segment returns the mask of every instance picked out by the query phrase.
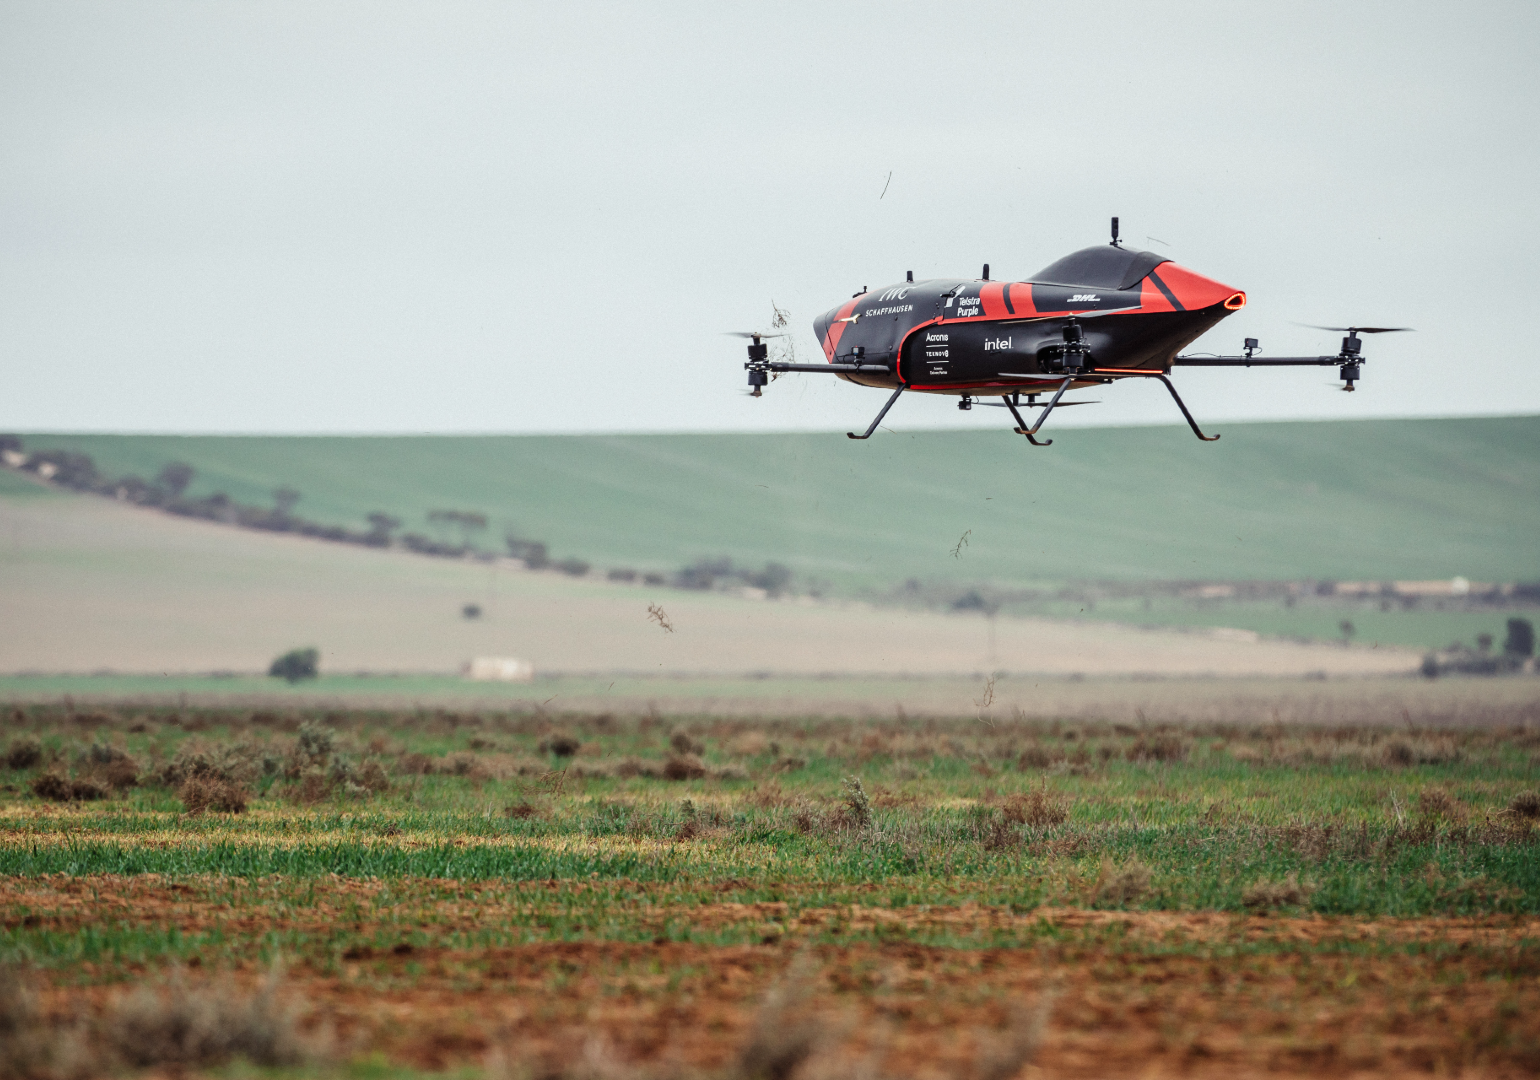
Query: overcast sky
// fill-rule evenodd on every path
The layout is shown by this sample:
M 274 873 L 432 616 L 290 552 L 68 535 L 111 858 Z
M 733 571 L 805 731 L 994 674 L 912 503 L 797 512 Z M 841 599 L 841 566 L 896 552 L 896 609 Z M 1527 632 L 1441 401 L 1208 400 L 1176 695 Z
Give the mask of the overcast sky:
M 860 289 L 917 276 L 1025 277 L 1068 251 L 1105 240 L 1109 215 L 1121 215 L 1125 240 L 1249 292 L 1251 302 L 1197 347 L 1232 350 L 1253 335 L 1274 353 L 1335 351 L 1336 338 L 1292 323 L 1411 325 L 1417 333 L 1373 338 L 1361 392 L 1335 392 L 1331 369 L 1179 373 L 1189 403 L 1203 420 L 1540 412 L 1540 368 L 1533 358 L 1540 126 L 1540 6 L 1532 3 L 1004 3 L 766 4 L 62 2 L 4 2 L 0 21 L 0 429 L 199 432 L 486 432 L 841 429 L 865 425 L 884 395 L 814 374 L 781 379 L 758 401 L 743 396 L 742 344 L 721 332 L 765 326 L 773 301 L 793 315 L 798 350 L 816 357 L 811 320 Z M 1110 390 L 1065 423 L 1179 422 L 1158 385 Z M 1000 425 L 1000 417 L 940 398 L 901 402 L 887 421 L 893 428 Z

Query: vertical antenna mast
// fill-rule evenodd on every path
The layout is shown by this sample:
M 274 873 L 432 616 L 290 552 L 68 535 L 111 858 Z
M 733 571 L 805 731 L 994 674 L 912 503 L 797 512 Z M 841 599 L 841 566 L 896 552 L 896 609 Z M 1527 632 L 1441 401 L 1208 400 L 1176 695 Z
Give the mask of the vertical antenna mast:
M 1119 246 L 1119 219 L 1116 215 L 1111 218 L 1111 246 Z

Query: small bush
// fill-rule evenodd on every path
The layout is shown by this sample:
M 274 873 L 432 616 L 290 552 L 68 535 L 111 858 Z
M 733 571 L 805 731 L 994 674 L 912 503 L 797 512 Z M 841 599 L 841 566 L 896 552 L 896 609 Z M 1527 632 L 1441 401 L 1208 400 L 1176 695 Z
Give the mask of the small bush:
M 1459 761 L 1462 755 L 1453 740 L 1447 737 L 1429 738 L 1410 737 L 1393 739 L 1385 745 L 1383 752 L 1385 762 L 1390 765 L 1404 767 L 1421 764 L 1445 764 Z
M 70 778 L 59 773 L 49 772 L 32 780 L 31 789 L 35 795 L 46 800 L 59 802 L 100 800 L 108 797 L 111 791 L 106 785 L 94 779 L 86 777 Z
M 841 785 L 842 798 L 849 815 L 857 827 L 863 830 L 870 826 L 872 819 L 870 801 L 858 776 L 850 775 L 844 778 Z
M 173 977 L 162 987 L 142 986 L 119 1001 L 104 1022 L 104 1040 L 124 1063 L 133 1068 L 218 1065 L 238 1056 L 262 1067 L 293 1064 L 302 1059 L 292 1013 L 278 1004 L 275 986 L 271 983 L 255 996 L 243 996 L 232 987 L 190 987 L 179 977 Z
M 1305 905 L 1316 890 L 1316 886 L 1299 881 L 1297 872 L 1291 871 L 1280 881 L 1262 878 L 1243 890 L 1242 903 L 1249 910 L 1268 910 L 1284 907 L 1295 907 Z
M 299 730 L 296 748 L 297 753 L 311 763 L 325 763 L 334 750 L 336 734 L 334 730 L 314 720 L 303 723 Z
M 537 817 L 539 813 L 538 809 L 525 799 L 517 804 L 506 806 L 503 811 L 503 815 L 507 818 L 521 820 Z
M 663 775 L 666 779 L 678 781 L 704 778 L 707 773 L 706 767 L 699 757 L 691 754 L 669 756 L 663 767 Z
M 1035 744 L 1022 751 L 1016 762 L 1017 768 L 1022 771 L 1027 771 L 1033 769 L 1046 769 L 1066 759 L 1063 751 L 1056 748 L 1052 749 Z
M 1518 817 L 1528 819 L 1540 819 L 1540 792 L 1532 791 L 1527 791 L 1515 795 L 1509 804 L 1508 809 Z
M 210 747 L 182 746 L 174 758 L 153 773 L 153 781 L 168 787 L 178 788 L 189 778 L 215 779 L 235 783 L 247 783 L 259 775 L 274 771 L 278 765 L 276 757 L 271 759 L 254 748 L 243 743 L 230 746 Z
M 702 755 L 705 751 L 705 745 L 690 737 L 687 733 L 680 731 L 674 733 L 670 739 L 670 746 L 675 753 L 682 755 Z
M 377 794 L 389 790 L 391 784 L 389 776 L 383 765 L 378 759 L 370 758 L 358 767 L 355 775 L 354 782 L 368 792 Z
M 178 796 L 188 814 L 199 814 L 211 810 L 215 812 L 237 814 L 246 812 L 248 793 L 244 786 L 231 781 L 212 777 L 190 777 L 178 787 Z
M 1190 745 L 1186 739 L 1175 735 L 1160 735 L 1149 738 L 1140 737 L 1128 749 L 1124 755 L 1128 761 L 1147 761 L 1170 762 L 1186 760 L 1190 751 Z
M 581 742 L 572 736 L 564 734 L 558 734 L 543 740 L 539 745 L 539 750 L 543 753 L 549 753 L 560 758 L 569 758 L 575 756 L 581 748 Z
M 5 760 L 7 767 L 13 770 L 24 770 L 34 767 L 42 761 L 43 755 L 42 745 L 36 737 L 24 736 L 13 740 L 8 749 Z
M 1465 821 L 1468 815 L 1467 808 L 1447 791 L 1439 788 L 1430 788 L 1422 791 L 1418 797 L 1418 813 L 1425 820 L 1458 823 Z
M 1069 807 L 1067 799 L 1051 794 L 1043 788 L 1023 794 L 1014 795 L 1008 799 L 1003 810 L 1003 820 L 1010 824 L 1024 824 L 1038 828 L 1061 824 L 1068 819 Z
M 1110 859 L 1103 859 L 1094 888 L 1095 898 L 1100 904 L 1123 905 L 1137 902 L 1149 893 L 1151 880 L 1151 869 L 1136 858 L 1120 866 L 1114 865 Z

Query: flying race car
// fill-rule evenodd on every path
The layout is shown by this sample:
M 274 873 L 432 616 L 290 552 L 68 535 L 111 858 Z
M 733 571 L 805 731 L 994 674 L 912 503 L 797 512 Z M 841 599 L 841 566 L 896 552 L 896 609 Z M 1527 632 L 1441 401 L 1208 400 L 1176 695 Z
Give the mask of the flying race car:
M 977 404 L 1005 406 L 1032 445 L 1051 445 L 1035 438 L 1056 406 L 1088 403 L 1060 401 L 1068 390 L 1150 377 L 1164 384 L 1197 437 L 1208 442 L 1220 437 L 1204 435 L 1168 377 L 1172 367 L 1338 366 L 1344 390 L 1353 391 L 1364 360 L 1360 335 L 1405 330 L 1401 327 L 1317 327 L 1347 333 L 1333 356 L 1261 357 L 1257 340 L 1248 337 L 1240 356 L 1180 355 L 1180 351 L 1229 315 L 1244 308 L 1247 294 L 1184 268 L 1158 254 L 1125 248 L 1118 240 L 1118 218 L 1113 217 L 1111 244 L 1082 249 L 1054 262 L 1024 282 L 991 281 L 987 263 L 980 279 L 913 280 L 874 291 L 866 289 L 814 320 L 814 329 L 827 361 L 821 365 L 772 361 L 763 339 L 781 334 L 748 332 L 748 377 L 753 396 L 759 397 L 772 372 L 828 372 L 859 385 L 889 389 L 893 392 L 864 434 L 847 433 L 851 439 L 868 439 L 904 391 L 958 396 L 960 410 Z M 1044 394 L 1051 395 L 1032 425 L 1023 420 L 1021 407 L 1036 407 Z

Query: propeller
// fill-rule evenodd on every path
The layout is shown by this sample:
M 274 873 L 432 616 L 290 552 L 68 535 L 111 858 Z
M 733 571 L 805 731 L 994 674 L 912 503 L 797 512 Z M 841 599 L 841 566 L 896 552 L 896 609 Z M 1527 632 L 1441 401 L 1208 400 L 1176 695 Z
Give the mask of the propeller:
M 1295 324 L 1295 325 L 1336 332 L 1371 334 L 1375 334 L 1391 332 L 1409 332 L 1414 328 L 1402 327 L 1393 327 L 1389 328 L 1377 327 L 1346 327 L 1324 326 L 1313 324 Z
M 784 332 L 773 333 L 765 332 L 754 332 L 731 331 L 724 332 L 724 336 L 733 336 L 741 338 L 752 339 L 758 340 L 768 338 L 775 338 L 789 336 Z

